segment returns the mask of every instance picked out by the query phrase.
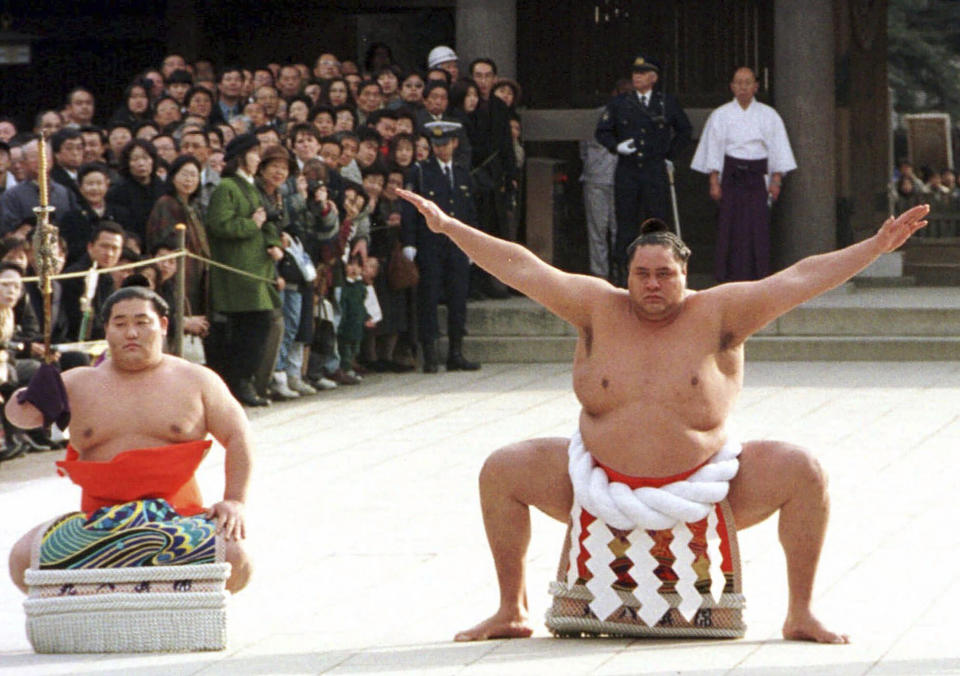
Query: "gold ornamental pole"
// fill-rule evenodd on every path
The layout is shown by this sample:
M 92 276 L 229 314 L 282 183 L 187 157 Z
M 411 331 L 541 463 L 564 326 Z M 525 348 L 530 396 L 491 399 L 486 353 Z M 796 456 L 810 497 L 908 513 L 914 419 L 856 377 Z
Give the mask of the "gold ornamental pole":
M 34 231 L 32 241 L 34 264 L 38 277 L 44 303 L 44 347 L 43 362 L 50 363 L 56 360 L 51 349 L 52 317 L 52 287 L 51 276 L 56 270 L 55 250 L 58 243 L 59 229 L 50 223 L 50 217 L 55 209 L 49 202 L 47 139 L 45 131 L 38 142 L 39 160 L 39 174 L 37 178 L 39 190 L 39 206 L 33 208 L 38 220 Z

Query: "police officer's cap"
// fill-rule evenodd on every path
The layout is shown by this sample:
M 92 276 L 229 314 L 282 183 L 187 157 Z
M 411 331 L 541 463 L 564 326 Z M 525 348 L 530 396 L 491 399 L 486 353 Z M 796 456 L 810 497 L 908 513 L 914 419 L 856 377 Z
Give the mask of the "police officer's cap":
M 428 122 L 424 124 L 426 135 L 432 144 L 443 145 L 449 143 L 452 139 L 456 137 L 462 127 L 461 123 L 450 121 L 441 120 Z
M 637 55 L 632 62 L 632 71 L 635 72 L 653 71 L 660 75 L 660 64 L 655 60 L 649 58 L 642 55 Z

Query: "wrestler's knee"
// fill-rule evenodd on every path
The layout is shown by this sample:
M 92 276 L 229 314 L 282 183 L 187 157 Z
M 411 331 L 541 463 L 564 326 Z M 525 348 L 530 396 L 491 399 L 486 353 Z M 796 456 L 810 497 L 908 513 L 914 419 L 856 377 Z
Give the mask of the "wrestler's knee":
M 769 450 L 776 458 L 775 463 L 780 465 L 780 473 L 790 484 L 799 490 L 826 493 L 828 485 L 828 477 L 826 471 L 815 455 L 807 448 L 783 442 L 769 442 Z
M 541 438 L 522 441 L 501 448 L 490 454 L 484 463 L 479 478 L 481 490 L 507 487 L 512 485 L 527 484 L 539 477 L 556 473 L 565 473 L 566 464 L 565 457 L 566 439 Z
M 15 585 L 26 594 L 28 590 L 25 580 L 25 572 L 30 567 L 32 547 L 39 530 L 44 526 L 38 526 L 32 529 L 17 541 L 11 550 L 9 557 L 9 570 L 11 578 Z
M 814 490 L 825 495 L 828 489 L 828 476 L 826 471 L 818 459 L 807 449 L 798 447 L 797 457 L 795 459 L 796 471 L 796 475 L 799 481 L 810 490 Z
M 243 545 L 238 541 L 233 540 L 225 543 L 225 560 L 231 564 L 231 574 L 227 581 L 226 586 L 227 590 L 235 594 L 244 588 L 249 581 L 252 571 L 252 562 Z
M 502 487 L 509 479 L 511 475 L 511 467 L 516 465 L 517 461 L 515 444 L 496 450 L 487 457 L 482 467 L 478 478 L 481 491 Z

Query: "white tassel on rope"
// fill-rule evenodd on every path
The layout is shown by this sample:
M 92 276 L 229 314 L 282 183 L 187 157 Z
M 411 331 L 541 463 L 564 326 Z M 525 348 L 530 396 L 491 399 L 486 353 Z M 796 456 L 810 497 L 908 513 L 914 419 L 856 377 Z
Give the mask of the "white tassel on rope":
M 579 432 L 575 431 L 569 446 L 569 471 L 576 500 L 584 509 L 610 526 L 622 530 L 638 528 L 653 530 L 670 529 L 678 523 L 691 523 L 707 518 L 716 503 L 724 499 L 729 489 L 729 482 L 736 474 L 739 468 L 738 457 L 742 449 L 739 443 L 731 439 L 702 467 L 685 479 L 668 484 L 660 488 L 644 487 L 635 490 L 620 482 L 611 482 L 603 468 L 599 467 L 585 447 Z

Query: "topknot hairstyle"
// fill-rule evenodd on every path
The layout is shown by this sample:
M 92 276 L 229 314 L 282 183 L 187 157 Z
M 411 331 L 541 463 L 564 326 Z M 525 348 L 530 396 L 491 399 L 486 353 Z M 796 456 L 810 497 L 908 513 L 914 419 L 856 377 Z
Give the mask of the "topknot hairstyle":
M 633 255 L 638 247 L 652 245 L 664 246 L 670 249 L 679 262 L 686 263 L 691 255 L 691 251 L 678 235 L 674 233 L 664 221 L 658 218 L 649 218 L 640 225 L 640 235 L 627 247 L 627 261 L 632 260 Z

